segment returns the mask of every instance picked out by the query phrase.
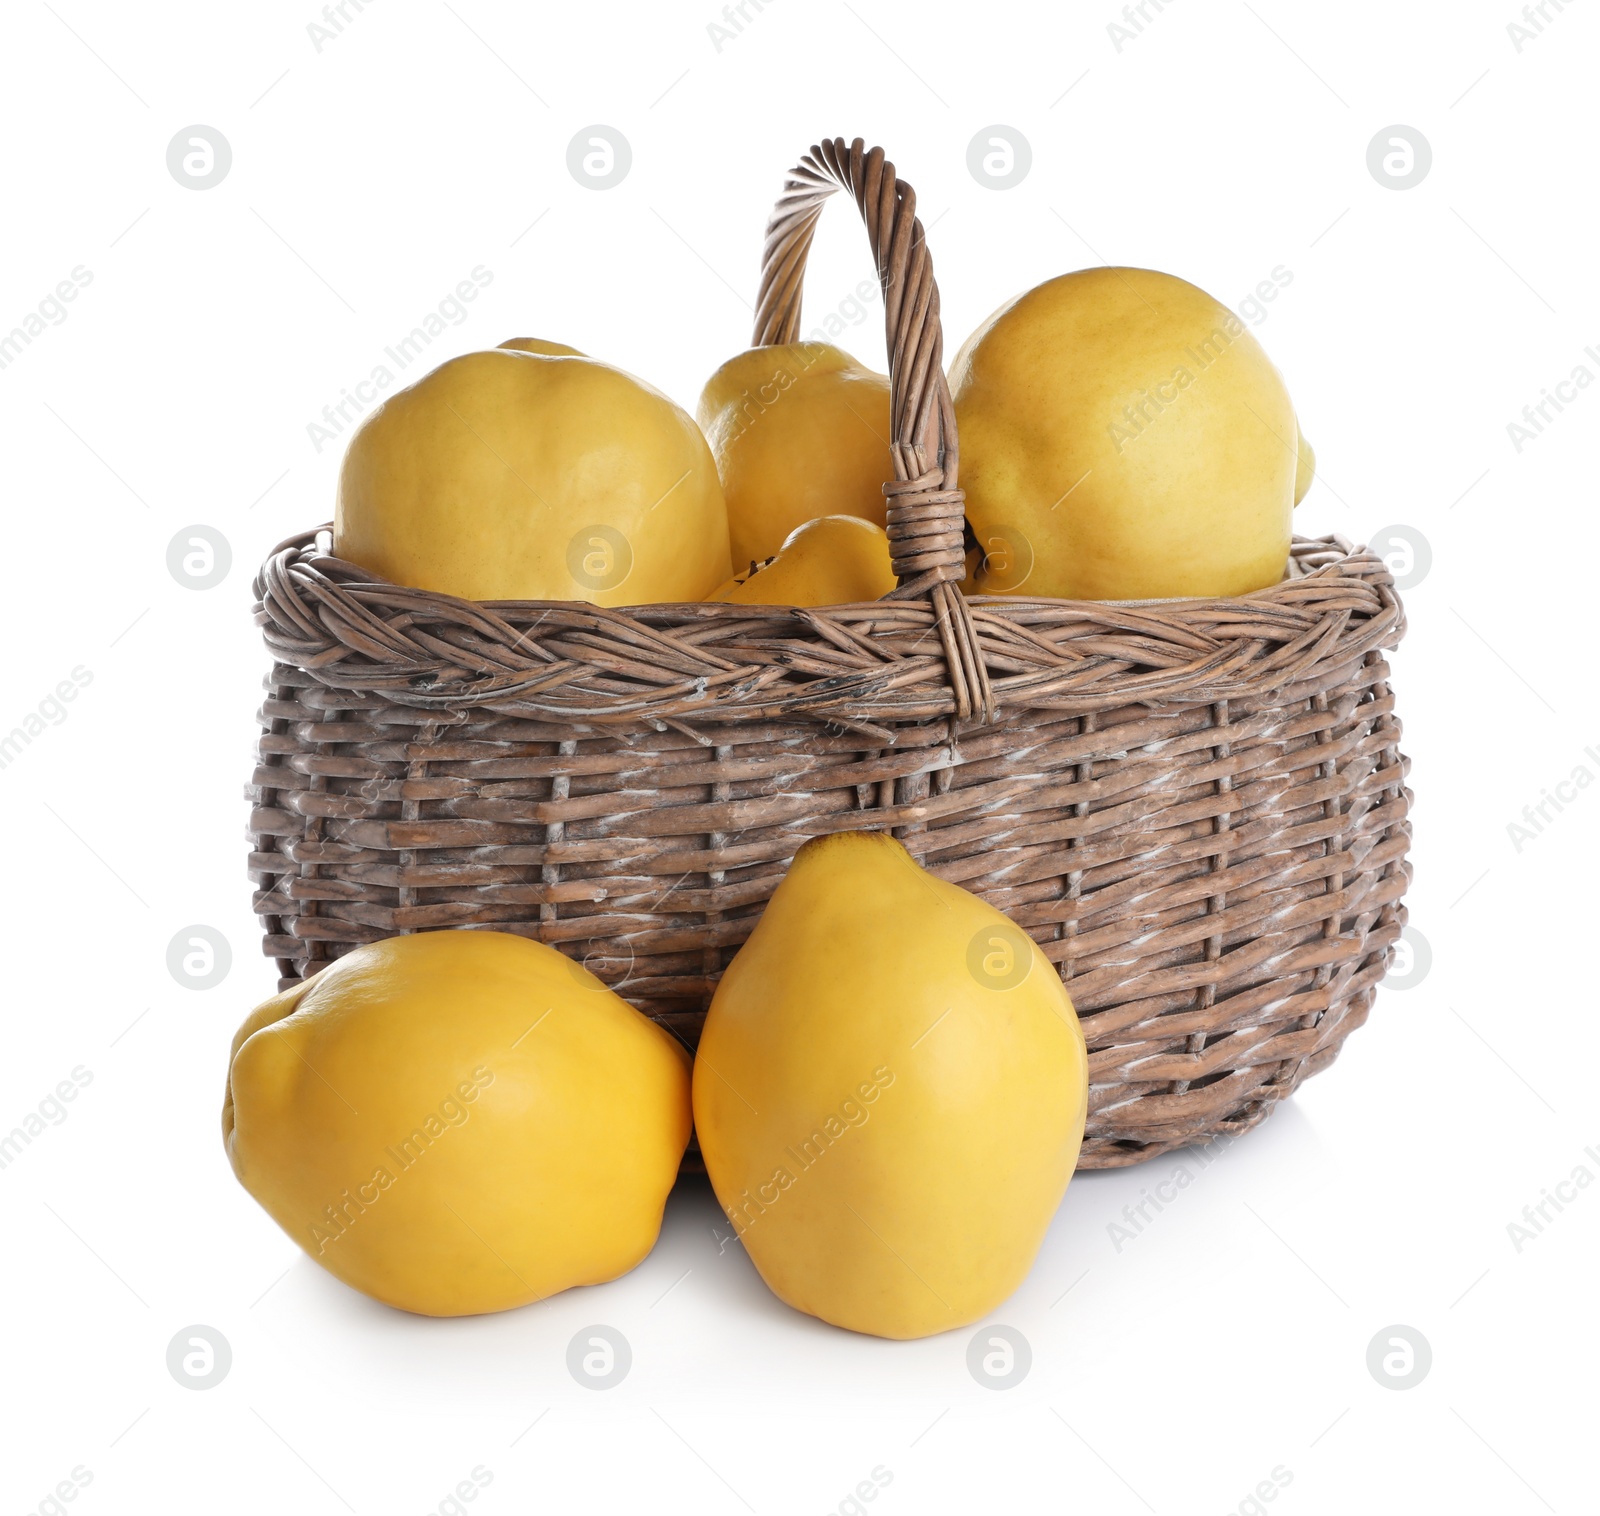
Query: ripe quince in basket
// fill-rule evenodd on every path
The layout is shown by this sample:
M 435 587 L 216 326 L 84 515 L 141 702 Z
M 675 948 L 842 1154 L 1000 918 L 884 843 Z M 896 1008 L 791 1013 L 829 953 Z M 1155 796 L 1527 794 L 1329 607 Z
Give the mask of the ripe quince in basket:
M 777 553 L 795 528 L 829 514 L 848 513 L 884 527 L 887 509 L 881 486 L 894 475 L 890 447 L 890 381 L 834 345 L 810 342 L 752 348 L 728 361 L 707 381 L 696 413 L 715 457 L 727 504 L 733 569 L 741 574 Z
M 855 832 L 805 844 L 715 991 L 694 1067 L 694 1108 L 699 1141 L 716 1195 L 764 1280 L 788 1304 L 840 1326 L 889 1338 L 918 1338 L 974 1322 L 1003 1302 L 1025 1278 L 1075 1168 L 1087 1112 L 1087 1055 L 1076 1015 L 1056 970 L 1024 932 L 981 899 L 922 870 L 899 842 L 882 833 Z
M 960 440 L 960 473 L 968 518 L 985 556 L 969 589 L 982 593 L 1102 600 L 1235 595 L 1276 583 L 1286 570 L 1293 508 L 1309 486 L 1314 465 L 1281 375 L 1241 319 L 1194 284 L 1154 270 L 1108 267 L 1082 270 L 1047 281 L 1002 306 L 969 337 L 952 362 L 950 380 Z
M 718 602 L 809 607 L 860 603 L 880 599 L 897 586 L 886 531 L 871 522 L 852 516 L 830 516 L 806 523 L 791 533 L 776 556 L 747 576 L 731 579 L 710 598 Z
M 690 1131 L 689 1058 L 680 1045 L 581 967 L 550 947 L 502 932 L 442 931 L 386 939 L 354 950 L 303 983 L 268 1000 L 247 1019 L 233 1042 L 223 1120 L 225 1146 L 238 1179 L 295 1242 L 342 1281 L 389 1305 L 431 1316 L 466 1315 L 516 1307 L 569 1287 L 606 1281 L 630 1270 L 651 1251 Z
M 660 392 L 621 370 L 541 339 L 514 339 L 515 345 L 452 358 L 372 411 L 351 439 L 341 471 L 334 527 L 334 553 L 397 583 L 478 600 L 529 599 L 584 600 L 606 606 L 701 599 L 730 575 L 727 520 L 714 461 L 693 419 Z

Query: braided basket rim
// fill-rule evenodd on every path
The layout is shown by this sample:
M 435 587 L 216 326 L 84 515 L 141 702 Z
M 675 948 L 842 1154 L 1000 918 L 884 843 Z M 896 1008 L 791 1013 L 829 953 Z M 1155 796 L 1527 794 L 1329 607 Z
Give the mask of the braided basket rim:
M 583 601 L 478 601 L 397 585 L 330 554 L 327 525 L 288 538 L 270 553 L 255 581 L 255 615 L 273 657 L 351 695 L 371 695 L 448 720 L 450 712 L 484 708 L 596 724 L 654 718 L 682 728 L 749 717 L 804 715 L 892 741 L 889 723 L 959 715 L 932 632 L 937 612 L 928 602 L 910 598 L 806 609 L 693 601 L 605 609 Z M 996 701 L 1004 706 L 1086 711 L 1133 703 L 1167 706 L 1265 697 L 1302 680 L 1324 661 L 1344 662 L 1399 643 L 1406 629 L 1403 607 L 1384 560 L 1339 535 L 1295 539 L 1284 579 L 1241 596 L 1110 602 L 980 595 L 967 600 L 984 665 L 1013 670 L 993 680 Z M 810 674 L 798 666 L 808 648 L 826 652 L 828 664 Z M 854 677 L 857 688 L 820 689 Z M 1069 688 L 1053 688 L 1052 674 L 1069 679 Z

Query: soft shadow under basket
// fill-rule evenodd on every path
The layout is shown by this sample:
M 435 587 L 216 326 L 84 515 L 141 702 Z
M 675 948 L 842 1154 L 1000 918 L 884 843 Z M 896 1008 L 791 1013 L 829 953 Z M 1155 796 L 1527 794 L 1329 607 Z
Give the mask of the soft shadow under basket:
M 1258 1123 L 1305 1078 L 1327 1066 L 1368 1012 L 1405 918 L 1409 791 L 1386 659 L 1404 631 L 1403 612 L 1384 562 L 1338 537 L 1295 541 L 1285 580 L 1242 598 L 1131 603 L 962 597 L 963 512 L 934 278 L 912 192 L 881 153 L 836 139 L 813 148 L 789 177 L 766 234 L 755 343 L 797 341 L 803 268 L 824 199 L 845 188 L 864 218 L 882 289 L 893 385 L 888 527 L 900 587 L 881 602 L 808 610 L 697 603 L 610 610 L 573 602 L 478 602 L 392 585 L 332 556 L 325 528 L 276 548 L 257 579 L 258 616 L 271 656 L 249 831 L 265 949 L 290 985 L 358 945 L 398 933 L 473 926 L 522 933 L 569 953 L 693 1047 L 714 987 L 802 842 L 838 830 L 887 828 L 931 871 L 984 897 L 1029 932 L 1064 978 L 1090 1047 L 1091 1094 L 1081 1167 L 1122 1166 Z

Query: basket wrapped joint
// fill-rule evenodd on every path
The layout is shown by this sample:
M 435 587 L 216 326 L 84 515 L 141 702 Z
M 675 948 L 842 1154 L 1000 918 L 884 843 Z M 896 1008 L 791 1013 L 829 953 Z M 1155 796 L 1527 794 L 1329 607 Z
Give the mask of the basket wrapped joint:
M 580 602 L 477 603 L 391 584 L 333 556 L 325 529 L 275 548 L 256 579 L 257 615 L 271 656 L 250 819 L 255 906 L 285 987 L 359 945 L 398 933 L 468 927 L 522 933 L 568 953 L 692 1047 L 718 979 L 803 842 L 837 830 L 888 829 L 931 871 L 984 897 L 1028 931 L 1067 983 L 1090 1047 L 1091 1096 L 1082 1167 L 1116 1167 L 1250 1127 L 1333 1057 L 1368 1012 L 1405 918 L 1409 795 L 1386 654 L 1404 633 L 1403 611 L 1383 561 L 1339 537 L 1296 541 L 1282 582 L 1237 599 L 1118 603 L 962 596 L 963 522 L 954 417 L 944 376 L 938 294 L 913 192 L 879 150 L 835 139 L 813 148 L 790 174 L 767 231 L 755 333 L 758 345 L 796 339 L 806 255 L 824 200 L 844 188 L 862 212 L 883 293 L 892 384 L 888 522 L 899 587 L 881 602 L 809 610 L 703 603 L 604 609 Z

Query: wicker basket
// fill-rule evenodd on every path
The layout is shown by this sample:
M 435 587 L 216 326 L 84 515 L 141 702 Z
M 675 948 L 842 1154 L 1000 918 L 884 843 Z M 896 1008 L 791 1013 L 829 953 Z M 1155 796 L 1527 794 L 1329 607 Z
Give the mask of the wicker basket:
M 1400 641 L 1404 614 L 1383 562 L 1339 538 L 1297 541 L 1283 582 L 1239 599 L 1120 603 L 961 597 L 963 519 L 953 416 L 942 370 L 938 296 L 912 193 L 879 151 L 838 139 L 814 148 L 790 175 L 767 233 L 755 342 L 795 341 L 805 260 L 823 200 L 841 186 L 857 199 L 883 288 L 893 385 L 889 530 L 900 587 L 882 602 L 811 610 L 699 603 L 616 610 L 569 602 L 476 603 L 390 584 L 332 556 L 325 529 L 281 544 L 257 578 L 258 616 L 271 655 L 250 826 L 265 950 L 289 985 L 361 943 L 416 930 L 481 926 L 535 937 L 578 959 L 693 1046 L 715 983 L 804 840 L 841 829 L 888 828 L 933 872 L 980 894 L 1028 930 L 1065 978 L 1089 1041 L 1092 1090 L 1081 1167 L 1120 1166 L 1253 1125 L 1335 1054 L 1367 1014 L 1405 918 L 1409 795 L 1384 650 Z

